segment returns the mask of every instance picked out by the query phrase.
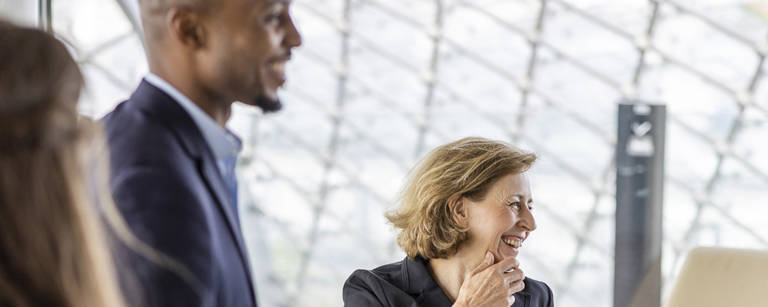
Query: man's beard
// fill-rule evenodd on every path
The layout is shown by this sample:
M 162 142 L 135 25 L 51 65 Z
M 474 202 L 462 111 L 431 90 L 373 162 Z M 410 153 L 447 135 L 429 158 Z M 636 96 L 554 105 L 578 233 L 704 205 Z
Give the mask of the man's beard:
M 270 98 L 263 95 L 256 98 L 249 103 L 249 105 L 257 106 L 262 109 L 263 113 L 273 113 L 282 110 L 282 104 L 279 98 Z

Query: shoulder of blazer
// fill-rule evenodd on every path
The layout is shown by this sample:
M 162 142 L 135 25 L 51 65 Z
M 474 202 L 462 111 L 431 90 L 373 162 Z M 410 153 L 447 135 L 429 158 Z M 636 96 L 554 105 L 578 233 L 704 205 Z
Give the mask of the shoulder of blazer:
M 212 154 L 200 130 L 189 115 L 172 97 L 143 80 L 130 98 L 119 105 L 110 113 L 102 119 L 105 125 L 108 141 L 112 150 L 119 145 L 127 146 L 150 145 L 148 149 L 152 149 L 153 142 L 171 142 L 175 137 L 187 154 L 194 158 L 200 158 L 206 156 L 213 158 Z M 136 148 L 125 148 L 132 150 Z

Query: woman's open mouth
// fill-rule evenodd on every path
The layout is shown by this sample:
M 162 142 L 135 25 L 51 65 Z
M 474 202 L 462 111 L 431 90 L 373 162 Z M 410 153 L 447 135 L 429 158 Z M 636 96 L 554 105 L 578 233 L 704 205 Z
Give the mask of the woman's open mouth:
M 516 249 L 521 247 L 523 240 L 520 238 L 516 236 L 502 236 L 502 241 L 507 245 Z

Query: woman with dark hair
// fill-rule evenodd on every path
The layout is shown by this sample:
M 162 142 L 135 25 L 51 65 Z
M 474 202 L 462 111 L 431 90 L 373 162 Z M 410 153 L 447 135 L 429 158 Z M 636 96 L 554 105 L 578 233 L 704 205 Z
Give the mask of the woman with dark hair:
M 88 121 L 78 121 L 76 106 L 83 83 L 83 78 L 76 64 L 62 43 L 44 32 L 0 22 L 0 307 L 61 306 L 84 307 L 124 307 L 103 229 L 93 203 L 94 189 L 87 182 L 86 166 L 91 162 L 88 149 L 98 130 L 85 127 L 91 125 Z

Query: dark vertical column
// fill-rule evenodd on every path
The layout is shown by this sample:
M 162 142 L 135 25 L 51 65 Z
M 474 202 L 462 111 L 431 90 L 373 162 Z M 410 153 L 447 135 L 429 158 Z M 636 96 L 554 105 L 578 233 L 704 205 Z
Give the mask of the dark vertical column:
M 52 0 L 38 0 L 38 25 L 40 29 L 46 32 L 53 34 L 52 17 L 52 6 L 51 4 Z
M 653 105 L 638 103 L 623 103 L 619 105 L 618 120 L 618 138 L 616 146 L 616 183 L 615 252 L 614 290 L 614 307 L 659 307 L 661 303 L 661 260 L 662 226 L 666 108 L 662 105 Z

